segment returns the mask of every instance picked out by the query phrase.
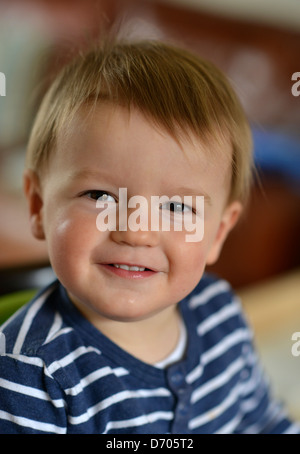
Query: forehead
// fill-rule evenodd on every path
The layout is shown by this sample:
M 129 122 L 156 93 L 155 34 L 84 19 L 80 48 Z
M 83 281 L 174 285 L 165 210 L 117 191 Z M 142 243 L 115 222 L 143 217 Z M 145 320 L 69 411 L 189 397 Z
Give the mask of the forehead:
M 67 165 L 70 171 L 95 169 L 99 168 L 104 171 L 125 174 L 125 167 L 128 176 L 134 178 L 141 177 L 145 174 L 163 176 L 175 179 L 184 174 L 196 182 L 198 178 L 206 175 L 225 183 L 230 173 L 231 159 L 231 147 L 226 139 L 205 141 L 194 134 L 185 132 L 175 137 L 135 108 L 126 108 L 108 103 L 103 103 L 94 107 L 85 106 L 80 109 L 60 132 L 58 136 L 56 154 L 58 168 Z M 136 170 L 140 168 L 140 175 L 135 175 Z

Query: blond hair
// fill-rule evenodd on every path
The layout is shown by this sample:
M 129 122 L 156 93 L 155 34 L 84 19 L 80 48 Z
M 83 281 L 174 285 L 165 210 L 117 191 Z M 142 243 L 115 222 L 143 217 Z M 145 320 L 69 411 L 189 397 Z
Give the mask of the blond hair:
M 188 51 L 159 41 L 145 40 L 137 42 L 106 42 L 84 54 L 79 55 L 65 67 L 54 81 L 45 96 L 39 110 L 30 136 L 27 153 L 26 166 L 39 173 L 44 167 L 56 146 L 58 134 L 68 123 L 81 106 L 106 101 L 119 105 L 136 107 L 159 126 L 165 128 L 169 133 L 178 138 L 178 133 L 194 134 L 203 141 L 220 138 L 222 135 L 229 138 L 232 148 L 231 162 L 232 166 L 230 199 L 245 201 L 249 193 L 252 170 L 252 143 L 249 125 L 237 96 L 223 74 L 211 63 L 202 59 Z

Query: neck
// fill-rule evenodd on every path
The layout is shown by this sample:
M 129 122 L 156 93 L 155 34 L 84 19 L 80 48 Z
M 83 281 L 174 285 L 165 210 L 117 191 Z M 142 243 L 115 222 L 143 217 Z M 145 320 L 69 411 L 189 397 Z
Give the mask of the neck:
M 99 323 L 93 323 L 99 330 L 111 340 L 127 352 L 146 363 L 153 364 L 167 357 L 174 349 L 178 342 L 180 334 L 180 315 L 176 306 L 172 306 L 144 320 L 130 322 L 123 322 L 108 320 L 104 320 Z

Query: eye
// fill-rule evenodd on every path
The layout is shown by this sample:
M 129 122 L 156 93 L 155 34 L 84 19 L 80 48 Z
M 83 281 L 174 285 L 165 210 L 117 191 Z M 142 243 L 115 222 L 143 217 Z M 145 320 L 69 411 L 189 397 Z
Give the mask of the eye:
M 192 211 L 193 213 L 193 208 L 180 202 L 176 201 L 170 201 L 161 206 L 161 208 L 166 209 L 173 213 L 178 214 L 183 214 L 181 213 Z
M 86 196 L 91 199 L 96 201 L 99 200 L 103 202 L 116 202 L 116 199 L 111 195 L 107 192 L 102 190 L 88 190 L 90 191 L 86 191 L 81 195 Z

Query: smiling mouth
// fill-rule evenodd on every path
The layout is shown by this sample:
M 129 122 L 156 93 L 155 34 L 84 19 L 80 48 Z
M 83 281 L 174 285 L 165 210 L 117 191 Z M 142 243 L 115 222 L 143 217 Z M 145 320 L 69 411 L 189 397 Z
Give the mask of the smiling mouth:
M 129 271 L 154 271 L 149 268 L 143 267 L 136 265 L 117 264 L 116 264 L 109 264 L 109 266 L 112 266 L 118 269 L 123 269 Z
M 131 265 L 119 263 L 108 263 L 106 264 L 102 264 L 102 266 L 114 274 L 121 277 L 128 278 L 138 278 L 149 277 L 157 273 L 157 271 L 149 268 L 138 265 Z

